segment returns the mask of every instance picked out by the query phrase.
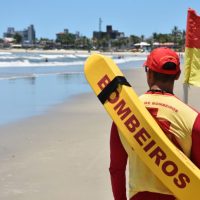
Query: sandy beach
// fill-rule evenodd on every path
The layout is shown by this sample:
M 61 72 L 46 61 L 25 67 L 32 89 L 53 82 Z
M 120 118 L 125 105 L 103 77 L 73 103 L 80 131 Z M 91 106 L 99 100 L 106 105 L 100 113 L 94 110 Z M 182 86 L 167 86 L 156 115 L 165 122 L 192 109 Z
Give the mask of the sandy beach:
M 1 151 L 0 160 L 1 164 L 0 171 L 0 199 L 11 200 L 32 200 L 81 199 L 111 199 L 111 194 L 109 184 L 108 168 L 109 156 L 109 135 L 107 134 L 111 121 L 93 95 L 89 94 L 85 94 L 78 98 L 74 98 L 69 102 L 65 103 L 54 108 L 44 115 L 38 117 L 34 117 L 11 125 L 5 126 L 0 128 L 0 143 Z
M 112 199 L 112 194 L 109 176 L 109 135 L 111 120 L 93 93 L 89 93 L 81 95 L 75 96 L 66 102 L 53 107 L 44 114 L 39 116 L 32 117 L 22 121 L 6 125 L 0 127 L 0 199 L 5 200 L 94 200 L 108 200 Z M 138 94 L 139 95 L 147 90 L 147 85 L 145 79 L 145 74 L 143 69 L 140 68 L 132 70 L 126 71 L 125 75 Z M 199 99 L 200 89 L 192 87 L 189 92 L 189 104 L 200 111 Z M 182 78 L 175 86 L 175 92 L 181 100 L 183 95 L 182 84 Z

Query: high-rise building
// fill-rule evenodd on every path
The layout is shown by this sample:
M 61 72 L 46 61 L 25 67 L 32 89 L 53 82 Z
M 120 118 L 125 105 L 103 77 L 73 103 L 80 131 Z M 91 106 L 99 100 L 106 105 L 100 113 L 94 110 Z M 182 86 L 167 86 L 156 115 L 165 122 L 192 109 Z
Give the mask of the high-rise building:
M 64 29 L 64 33 L 67 34 L 69 33 L 69 30 L 68 29 Z
M 111 39 L 117 39 L 122 37 L 126 37 L 125 36 L 123 32 L 119 32 L 118 30 L 114 30 L 112 29 L 112 25 L 107 25 L 106 28 L 106 32 L 98 31 L 99 32 L 95 31 L 93 33 L 93 39 L 101 39 L 105 37 L 109 37 Z
M 8 27 L 7 30 L 8 31 L 4 33 L 3 36 L 5 38 L 10 38 L 14 36 L 15 35 L 15 31 L 14 27 Z
M 17 34 L 21 35 L 22 39 L 22 43 L 34 44 L 35 43 L 36 35 L 34 27 L 34 25 L 30 25 L 27 29 L 25 29 L 22 31 L 14 31 L 16 30 L 12 27 L 8 27 L 7 32 L 6 32 L 3 34 L 4 38 L 12 38 Z
M 33 25 L 30 25 L 27 30 L 27 40 L 28 40 L 30 44 L 34 44 L 35 42 L 36 37 L 35 36 L 35 30 Z
M 112 27 L 111 25 L 107 25 L 106 28 L 106 32 L 109 33 L 109 34 L 113 32 Z

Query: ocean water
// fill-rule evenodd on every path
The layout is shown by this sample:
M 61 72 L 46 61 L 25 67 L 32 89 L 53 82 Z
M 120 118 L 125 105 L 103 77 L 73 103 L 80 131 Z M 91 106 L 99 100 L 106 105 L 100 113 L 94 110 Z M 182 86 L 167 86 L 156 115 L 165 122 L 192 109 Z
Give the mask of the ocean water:
M 91 89 L 84 77 L 83 70 L 84 63 L 88 56 L 83 54 L 43 53 L 18 53 L 0 52 L 0 109 L 1 113 L 0 118 L 0 125 L 15 122 L 31 116 L 39 115 L 47 111 L 49 107 L 65 101 L 73 95 L 79 94 L 91 91 Z M 135 67 L 140 67 L 146 58 L 145 54 L 140 56 L 128 56 L 121 58 L 115 56 L 111 56 L 120 67 L 123 70 L 129 69 Z

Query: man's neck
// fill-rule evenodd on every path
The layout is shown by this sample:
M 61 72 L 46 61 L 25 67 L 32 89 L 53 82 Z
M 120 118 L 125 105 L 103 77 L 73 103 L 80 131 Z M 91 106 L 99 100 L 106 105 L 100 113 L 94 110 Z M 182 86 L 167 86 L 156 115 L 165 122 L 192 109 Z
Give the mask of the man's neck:
M 160 86 L 155 84 L 151 86 L 150 89 L 151 90 L 155 90 L 165 92 L 174 94 L 173 93 L 173 86 L 170 87 L 169 85 L 164 85 Z

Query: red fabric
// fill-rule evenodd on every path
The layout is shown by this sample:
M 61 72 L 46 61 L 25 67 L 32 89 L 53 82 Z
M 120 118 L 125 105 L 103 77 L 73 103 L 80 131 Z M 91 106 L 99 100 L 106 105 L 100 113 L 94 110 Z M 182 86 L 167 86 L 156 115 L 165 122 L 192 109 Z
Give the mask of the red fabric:
M 192 132 L 192 146 L 191 155 L 191 159 L 195 165 L 199 168 L 200 168 L 200 115 L 199 113 L 195 121 Z
M 158 108 L 152 108 L 148 107 L 147 109 L 154 118 L 163 131 L 173 144 L 182 151 L 182 147 L 179 144 L 176 139 L 176 137 L 170 130 L 170 128 L 171 122 L 164 119 L 158 118 L 157 119 Z
M 128 155 L 123 147 L 119 137 L 118 131 L 116 126 L 113 122 L 111 130 L 110 147 L 110 169 L 109 167 L 110 172 L 112 187 L 112 189 L 114 197 L 115 200 L 127 200 L 126 195 L 126 179 L 125 174 L 127 162 Z
M 200 16 L 197 15 L 195 11 L 196 10 L 189 9 L 188 12 L 187 19 L 186 36 L 186 47 L 191 48 L 200 48 L 200 36 L 199 38 L 200 34 Z
M 171 195 L 159 194 L 160 193 L 145 192 L 140 192 L 138 193 L 133 197 L 129 200 L 175 200 L 175 197 Z

